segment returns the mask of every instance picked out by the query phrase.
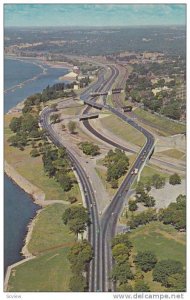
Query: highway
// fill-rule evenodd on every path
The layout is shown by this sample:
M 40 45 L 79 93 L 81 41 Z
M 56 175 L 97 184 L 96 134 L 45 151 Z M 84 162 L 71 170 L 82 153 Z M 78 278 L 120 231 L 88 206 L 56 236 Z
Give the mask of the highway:
M 84 192 L 85 200 L 87 208 L 90 214 L 92 223 L 89 227 L 88 232 L 88 241 L 92 244 L 94 253 L 94 258 L 90 264 L 88 278 L 89 276 L 89 291 L 93 292 L 98 290 L 98 285 L 99 269 L 99 263 L 98 261 L 100 248 L 99 247 L 100 242 L 99 241 L 99 231 L 100 227 L 99 220 L 98 211 L 97 211 L 95 195 L 90 182 L 84 170 L 76 158 L 72 151 L 67 148 L 67 153 L 70 160 L 74 169 L 77 173 Z M 48 132 L 48 136 L 51 141 L 58 147 L 65 147 L 64 143 L 62 143 L 56 133 L 53 129 L 49 121 L 49 117 L 53 110 L 49 108 L 45 108 L 42 112 L 40 118 L 40 122 L 42 127 Z
M 136 123 L 135 121 L 122 113 L 117 109 L 106 104 L 105 98 L 103 95 L 103 103 L 101 107 L 111 112 L 141 132 L 146 138 L 146 143 L 140 151 L 136 159 L 124 180 L 110 203 L 105 210 L 100 219 L 97 209 L 95 196 L 89 179 L 84 170 L 70 149 L 67 148 L 67 153 L 78 175 L 85 195 L 85 199 L 87 207 L 91 216 L 92 223 L 88 231 L 88 238 L 94 249 L 94 257 L 90 264 L 89 273 L 89 291 L 114 291 L 114 286 L 109 277 L 113 264 L 111 249 L 111 241 L 115 234 L 116 227 L 118 218 L 121 212 L 125 199 L 136 176 L 132 171 L 135 169 L 140 169 L 143 165 L 145 159 L 149 158 L 153 150 L 155 141 L 153 135 L 144 128 Z M 111 88 L 119 73 L 118 69 L 114 65 L 106 66 L 98 73 L 98 79 L 95 83 L 90 85 L 85 91 L 81 93 L 80 98 L 82 100 L 87 104 L 96 104 L 97 97 L 91 97 L 90 94 L 92 92 L 109 91 Z M 56 146 L 64 146 L 50 124 L 49 123 L 49 117 L 53 109 L 46 108 L 42 111 L 41 118 L 41 124 L 48 132 L 49 137 Z M 87 120 L 83 120 L 85 127 L 101 139 L 111 144 L 116 147 L 126 151 L 135 152 L 130 149 L 121 146 L 105 137 L 92 128 Z M 108 79 L 105 80 L 102 70 L 106 70 L 107 67 L 111 72 Z M 84 109 L 83 114 L 87 114 L 91 109 L 90 105 Z
M 104 102 L 103 107 L 111 112 L 144 134 L 146 138 L 146 142 L 144 146 L 141 150 L 137 158 L 132 167 L 129 171 L 126 177 L 116 193 L 110 204 L 105 211 L 101 218 L 100 227 L 100 264 L 99 271 L 101 272 L 99 277 L 100 283 L 99 282 L 100 291 L 114 291 L 114 287 L 112 283 L 109 279 L 113 263 L 112 259 L 111 248 L 111 241 L 115 234 L 116 224 L 124 203 L 125 197 L 129 191 L 130 187 L 134 181 L 136 176 L 131 171 L 135 169 L 140 169 L 144 163 L 144 158 L 149 157 L 153 149 L 154 145 L 154 138 L 152 134 L 147 131 L 147 130 L 140 126 L 131 119 L 116 109 L 108 105 Z M 112 74 L 111 79 L 103 84 L 101 83 L 100 87 L 95 91 L 109 90 L 117 77 L 119 72 L 116 67 L 110 66 Z M 87 129 L 88 129 L 93 133 L 92 127 L 90 127 L 89 123 L 86 119 L 83 123 Z M 109 140 L 98 133 L 96 133 L 96 137 L 97 136 L 107 142 L 109 142 Z M 89 95 L 85 93 L 81 98 L 83 100 L 89 99 Z M 87 113 L 90 111 L 91 107 L 87 107 L 83 113 Z M 112 141 L 112 145 L 121 148 L 121 146 L 116 143 Z M 94 102 L 94 99 L 90 99 L 89 102 Z M 127 151 L 131 151 L 128 148 Z M 122 150 L 126 150 L 126 148 Z

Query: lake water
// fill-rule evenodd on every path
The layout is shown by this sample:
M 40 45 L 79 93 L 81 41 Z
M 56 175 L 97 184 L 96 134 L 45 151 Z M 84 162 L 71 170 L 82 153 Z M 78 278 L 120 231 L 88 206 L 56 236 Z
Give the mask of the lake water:
M 4 180 L 4 270 L 8 269 L 6 267 L 24 258 L 20 253 L 23 246 L 23 240 L 27 232 L 27 225 L 35 215 L 37 210 L 40 208 L 38 205 L 34 204 L 30 196 L 21 189 L 15 184 L 5 175 Z M 65 74 L 69 71 L 64 68 L 50 68 L 40 63 L 41 67 L 37 66 L 33 61 L 24 61 L 9 59 L 5 59 L 4 68 L 4 90 L 6 91 L 4 95 L 4 111 L 5 113 L 11 108 L 31 94 L 39 92 L 49 84 L 50 85 L 59 82 L 58 77 Z M 24 81 L 23 86 L 16 86 Z

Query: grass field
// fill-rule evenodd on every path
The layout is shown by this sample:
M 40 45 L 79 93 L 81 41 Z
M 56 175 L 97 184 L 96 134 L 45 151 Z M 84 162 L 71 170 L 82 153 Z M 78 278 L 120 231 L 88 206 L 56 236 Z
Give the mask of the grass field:
M 67 247 L 60 249 L 44 254 L 15 268 L 11 275 L 9 282 L 8 289 L 9 292 L 61 292 L 65 292 L 69 291 L 69 282 L 71 275 L 70 265 L 67 259 L 68 249 Z
M 13 134 L 9 128 L 8 125 L 11 119 L 11 115 L 6 115 L 5 118 L 5 124 L 4 122 L 5 131 L 4 148 L 6 161 L 17 170 L 19 174 L 20 174 L 28 180 L 33 184 L 38 187 L 44 192 L 46 196 L 46 200 L 66 200 L 67 202 L 69 196 L 77 196 L 78 201 L 82 201 L 80 192 L 78 184 L 74 184 L 72 189 L 68 192 L 64 192 L 58 183 L 52 178 L 50 178 L 44 173 L 42 160 L 41 156 L 35 158 L 30 156 L 30 152 L 32 148 L 31 145 L 27 146 L 24 151 L 22 151 L 15 147 L 10 146 L 7 139 Z M 38 174 L 38 176 L 35 175 Z
M 101 118 L 100 121 L 102 125 L 102 127 L 104 127 L 108 130 L 112 132 L 119 137 L 126 141 L 131 143 L 142 147 L 143 146 L 145 142 L 145 138 L 144 135 L 137 130 L 131 126 L 114 115 L 111 115 L 104 118 Z
M 82 109 L 84 109 L 84 105 L 76 104 L 77 105 L 73 107 L 65 108 L 63 109 L 63 113 L 67 115 L 77 115 L 81 113 Z
M 170 175 L 166 173 L 163 172 L 157 168 L 150 166 L 145 166 L 142 171 L 141 173 L 140 180 L 140 181 L 145 182 L 147 182 L 145 181 L 149 178 L 147 177 L 151 177 L 155 174 L 157 174 L 161 176 L 167 178 L 165 179 L 169 178 Z
M 73 233 L 70 232 L 68 227 L 63 224 L 62 217 L 64 211 L 68 206 L 61 204 L 54 204 L 43 209 L 41 213 L 37 216 L 36 224 L 33 231 L 31 240 L 30 241 L 28 247 L 29 250 L 32 254 L 37 255 L 40 253 L 48 251 L 53 247 L 57 247 L 59 248 L 64 246 L 62 245 L 67 245 L 75 241 L 75 237 Z
M 179 159 L 183 159 L 185 157 L 185 153 L 179 150 L 175 149 L 171 149 L 167 150 L 159 152 L 159 154 L 161 154 L 174 158 Z
M 135 114 L 147 121 L 154 126 L 158 128 L 159 133 L 165 136 L 173 135 L 176 134 L 183 133 L 187 130 L 186 129 L 185 125 L 181 124 L 179 124 L 162 116 L 158 116 L 150 113 L 139 108 L 138 108 L 134 110 L 134 112 Z
M 29 292 L 40 291 L 40 292 L 45 291 L 70 291 L 68 286 L 71 275 L 70 264 L 67 258 L 69 247 L 75 242 L 76 238 L 73 233 L 69 231 L 68 227 L 63 224 L 62 219 L 62 215 L 66 206 L 59 204 L 54 204 L 54 205 L 46 207 L 38 216 L 32 235 L 32 238 L 29 244 L 29 250 L 36 255 L 36 258 L 14 268 L 11 274 L 9 282 L 9 291 L 20 292 L 25 291 Z
M 181 261 L 185 268 L 186 264 L 186 248 L 185 244 L 186 238 L 184 233 L 180 233 L 176 230 L 170 225 L 165 225 L 158 221 L 156 222 L 152 222 L 148 224 L 133 230 L 130 234 L 130 239 L 134 247 L 131 254 L 130 262 L 132 266 L 132 269 L 135 273 L 135 267 L 133 262 L 134 258 L 138 251 L 145 251 L 149 250 L 155 253 L 157 257 L 158 261 L 167 259 L 171 259 Z M 152 281 L 152 271 L 145 273 L 143 272 L 144 277 L 144 281 L 148 284 L 152 292 L 160 292 L 167 291 L 167 288 L 163 287 L 160 283 Z M 135 282 L 131 281 L 132 286 Z
M 140 177 L 140 181 L 144 183 L 148 181 L 146 180 L 150 178 L 148 177 L 152 177 L 155 174 L 157 174 L 167 179 L 168 179 L 170 175 L 166 173 L 160 169 L 152 166 L 145 166 L 142 171 Z M 137 180 L 136 179 L 132 185 L 132 188 L 135 188 L 137 184 Z
M 185 266 L 186 262 L 185 239 L 184 233 L 181 233 L 176 230 L 170 225 L 165 225 L 160 222 L 152 222 L 146 225 L 145 225 L 133 230 L 130 234 L 130 238 L 134 246 L 134 253 L 141 251 L 149 250 L 154 252 L 159 260 L 168 259 L 179 260 Z

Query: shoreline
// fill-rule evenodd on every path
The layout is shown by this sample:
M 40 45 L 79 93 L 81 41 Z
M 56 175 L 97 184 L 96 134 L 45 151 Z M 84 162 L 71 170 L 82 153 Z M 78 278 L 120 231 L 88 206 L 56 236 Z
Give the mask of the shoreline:
M 5 59 L 10 59 L 32 64 L 40 68 L 41 70 L 41 72 L 40 72 L 31 78 L 25 80 L 15 85 L 4 90 L 4 94 L 6 94 L 8 92 L 14 92 L 16 89 L 21 88 L 27 84 L 28 83 L 36 80 L 41 76 L 45 75 L 47 72 L 47 67 L 52 68 L 54 68 L 67 69 L 68 73 L 58 78 L 60 80 L 59 78 L 63 77 L 68 74 L 72 71 L 72 65 L 67 65 L 67 63 L 63 62 L 51 62 L 37 58 L 29 58 L 31 57 L 25 58 L 16 56 L 10 57 L 12 56 L 5 56 Z M 46 67 L 42 66 L 45 65 Z
M 34 185 L 16 171 L 17 170 L 13 167 L 5 160 L 4 165 L 4 172 L 13 182 L 13 183 L 17 185 L 29 195 L 34 203 L 40 206 L 38 210 L 37 208 L 36 214 L 31 220 L 27 226 L 27 231 L 23 239 L 23 244 L 21 252 L 24 258 L 17 262 L 7 267 L 5 275 L 4 284 L 4 291 L 7 291 L 9 279 L 13 268 L 27 261 L 35 258 L 32 253 L 28 250 L 28 245 L 31 239 L 33 230 L 39 215 L 46 205 L 51 205 L 56 203 L 65 204 L 69 204 L 68 201 L 60 200 L 45 200 L 45 193 L 41 189 Z M 17 103 L 14 107 L 10 108 L 6 114 L 10 114 L 17 110 L 21 110 L 23 107 L 25 99 Z M 54 63 L 42 61 L 41 62 L 53 68 L 67 68 L 69 73 L 68 66 L 59 66 Z M 79 178 L 75 174 L 81 191 L 83 202 L 84 206 L 84 198 L 83 191 L 81 187 Z M 24 61 L 24 59 L 19 57 L 8 57 L 11 59 L 20 60 Z M 37 75 L 36 74 L 35 78 L 41 75 L 41 73 Z M 27 80 L 27 82 L 33 80 L 33 78 Z M 26 60 L 30 60 L 32 58 L 26 58 Z M 42 68 L 39 64 L 35 63 L 37 65 Z M 20 86 L 21 82 L 17 85 Z M 11 91 L 14 87 L 10 88 Z

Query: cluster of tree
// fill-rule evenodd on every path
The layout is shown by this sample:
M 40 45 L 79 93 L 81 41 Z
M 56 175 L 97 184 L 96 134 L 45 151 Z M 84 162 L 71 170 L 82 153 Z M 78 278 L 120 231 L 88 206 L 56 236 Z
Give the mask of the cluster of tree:
M 9 125 L 9 128 L 16 134 L 12 136 L 11 136 L 8 141 L 12 146 L 17 147 L 22 150 L 24 150 L 24 148 L 30 140 L 37 140 L 41 138 L 43 134 L 43 131 L 40 131 L 38 123 L 38 118 L 35 116 L 31 114 L 25 114 L 19 117 L 13 117 Z
M 90 224 L 90 220 L 88 212 L 85 208 L 81 206 L 82 207 L 77 206 L 73 206 L 68 208 L 64 211 L 63 218 L 62 218 L 65 225 L 68 225 L 69 229 L 77 235 L 80 233 L 83 233 Z
M 126 155 L 125 152 L 119 149 L 115 149 L 115 151 L 111 150 L 108 152 L 104 159 L 104 164 L 107 168 L 107 181 L 111 183 L 111 185 L 113 188 L 117 188 L 118 186 L 118 179 L 125 174 L 128 169 L 129 165 L 129 159 Z
M 154 188 L 159 189 L 165 186 L 165 183 L 166 181 L 164 177 L 158 174 L 154 174 L 151 179 L 151 183 L 153 187 L 156 187 Z
M 112 271 L 112 280 L 118 283 L 119 285 L 126 284 L 129 280 L 134 278 L 134 276 L 130 268 L 130 266 L 129 262 L 128 262 L 132 246 L 132 244 L 128 237 L 128 233 L 123 233 L 125 234 L 120 234 L 113 238 L 112 243 L 112 254 L 115 261 L 115 264 Z
M 182 263 L 178 261 L 168 259 L 159 261 L 158 260 L 154 252 L 147 250 L 143 251 L 139 251 L 134 258 L 133 262 L 135 263 L 135 272 L 131 270 L 131 267 L 129 262 L 129 258 L 131 254 L 132 244 L 129 238 L 128 232 L 123 234 L 118 234 L 112 241 L 112 253 L 115 263 L 111 274 L 112 280 L 116 283 L 116 287 L 118 292 L 150 292 L 150 288 L 144 280 L 144 273 L 152 271 L 152 277 L 154 281 L 160 282 L 163 286 L 167 287 L 167 291 L 171 291 L 181 292 L 185 291 L 186 285 L 185 274 Z M 129 280 L 133 280 L 133 284 L 129 284 Z
M 94 144 L 94 143 L 86 141 L 87 142 L 81 142 L 79 145 L 80 149 L 82 150 L 84 154 L 94 156 L 98 155 L 100 153 L 100 149 L 99 146 Z
M 74 85 L 74 81 L 73 83 L 67 83 L 69 84 L 61 83 L 57 83 L 52 86 L 49 86 L 49 85 L 40 93 L 36 93 L 30 96 L 28 96 L 24 103 L 24 106 L 22 110 L 23 113 L 27 113 L 31 111 L 34 106 L 40 107 L 40 104 L 46 102 L 50 100 L 55 99 L 62 97 L 75 97 L 76 95 L 73 90 Z
M 153 221 L 156 221 L 158 219 L 156 211 L 156 209 L 155 209 L 150 208 L 145 211 L 141 212 L 136 215 L 132 215 L 130 219 L 129 221 L 128 219 L 127 225 L 132 229 L 136 228 L 141 225 L 144 225 Z
M 148 207 L 152 207 L 155 206 L 155 201 L 154 197 L 151 196 L 147 193 L 150 191 L 151 187 L 150 183 L 148 182 L 145 184 L 144 184 L 141 182 L 140 181 L 137 185 L 136 190 L 136 202 L 140 202 L 145 204 L 144 205 Z M 131 210 L 131 206 L 129 202 L 129 210 Z
M 181 180 L 180 176 L 176 173 L 174 173 L 174 174 L 170 176 L 169 181 L 170 184 L 172 185 L 181 184 Z
M 186 230 L 186 196 L 181 194 L 176 198 L 176 202 L 174 202 L 170 203 L 168 207 L 165 209 L 160 209 L 159 214 L 159 220 L 163 222 L 165 224 L 170 224 L 174 226 L 177 230 Z
M 132 247 L 132 245 L 131 241 L 130 241 L 127 233 L 123 233 L 125 234 L 120 234 L 114 237 L 112 241 L 112 252 L 114 259 L 116 263 L 121 264 L 125 262 L 129 259 L 130 252 Z
M 150 292 L 150 288 L 147 283 L 143 282 L 145 281 L 141 279 L 137 279 L 136 281 L 135 279 L 134 288 L 132 285 L 128 284 L 121 284 L 117 289 L 118 292 Z
M 167 259 L 169 260 L 162 260 L 158 262 L 156 264 L 152 274 L 153 276 L 153 280 L 159 282 L 166 287 L 171 287 L 173 291 L 176 287 L 179 289 L 178 291 L 185 291 L 185 276 L 182 263 L 178 261 Z
M 122 233 L 124 234 L 119 234 L 114 237 L 112 241 L 112 253 L 115 263 L 112 272 L 112 280 L 117 283 L 117 291 L 122 292 L 149 292 L 150 290 L 149 286 L 142 280 L 142 276 L 138 277 L 138 274 L 134 274 L 131 270 L 131 267 L 129 262 L 129 258 L 131 253 L 132 245 L 131 241 L 129 239 L 129 233 Z M 142 255 L 138 252 L 136 259 L 136 263 L 142 266 L 142 269 L 151 269 L 151 267 L 155 265 L 155 256 L 150 253 Z M 135 280 L 133 288 L 127 281 L 134 279 Z
M 179 120 L 184 110 L 183 106 L 184 104 L 180 97 L 176 91 L 176 86 L 177 82 L 175 79 L 176 69 L 180 69 L 184 67 L 181 66 L 179 62 L 177 62 L 177 68 L 175 68 L 175 64 L 172 60 L 170 63 L 163 64 L 155 63 L 150 63 L 145 65 L 137 64 L 133 64 L 133 71 L 128 78 L 125 90 L 126 94 L 126 99 L 143 104 L 145 109 L 147 109 L 154 113 L 157 112 L 162 114 L 172 119 Z M 162 77 L 154 84 L 150 81 L 153 74 Z M 161 90 L 154 95 L 152 90 L 156 88 L 160 88 Z M 163 77 L 164 75 L 173 79 L 169 81 L 165 81 Z M 164 86 L 169 88 L 166 90 L 162 90 Z
M 84 278 L 84 273 L 87 271 L 87 267 L 89 263 L 93 256 L 93 252 L 92 247 L 86 240 L 82 240 L 84 241 L 78 242 L 73 246 L 70 249 L 68 255 L 68 260 L 69 260 L 71 264 L 71 268 L 73 275 L 70 279 L 69 287 L 72 292 L 82 292 L 86 290 L 87 286 L 87 282 L 85 276 Z
M 76 180 L 71 177 L 69 173 L 71 169 L 71 165 L 69 160 L 67 156 L 66 149 L 64 148 L 59 148 L 59 149 L 50 147 L 52 148 L 49 148 L 43 153 L 42 158 L 45 173 L 50 177 L 54 177 L 56 180 L 60 185 L 64 191 L 68 191 L 72 188 L 73 182 L 74 184 Z
M 145 252 L 139 251 L 136 256 L 134 261 L 137 265 L 143 272 L 147 272 L 153 269 L 154 268 L 156 263 L 157 263 L 157 259 L 155 254 L 153 252 L 149 251 L 143 251 Z

